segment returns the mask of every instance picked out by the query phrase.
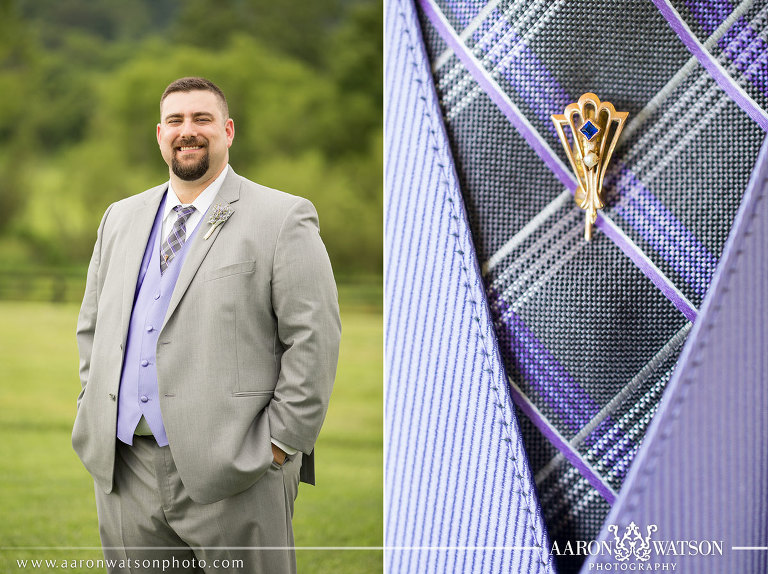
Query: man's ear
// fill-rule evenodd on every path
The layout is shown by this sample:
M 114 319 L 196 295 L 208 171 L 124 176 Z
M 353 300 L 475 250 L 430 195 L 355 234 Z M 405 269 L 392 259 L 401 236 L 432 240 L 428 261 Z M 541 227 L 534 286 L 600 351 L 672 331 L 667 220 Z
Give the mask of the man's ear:
M 235 131 L 234 122 L 232 118 L 228 118 L 225 123 L 225 130 L 227 137 L 227 148 L 231 147 L 235 135 Z

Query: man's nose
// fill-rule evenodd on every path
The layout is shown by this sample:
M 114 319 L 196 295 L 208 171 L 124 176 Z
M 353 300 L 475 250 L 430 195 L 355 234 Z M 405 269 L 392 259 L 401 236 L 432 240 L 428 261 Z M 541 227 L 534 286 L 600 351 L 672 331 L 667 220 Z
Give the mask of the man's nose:
M 183 121 L 181 127 L 180 136 L 185 137 L 196 136 L 196 126 L 195 122 L 190 119 Z

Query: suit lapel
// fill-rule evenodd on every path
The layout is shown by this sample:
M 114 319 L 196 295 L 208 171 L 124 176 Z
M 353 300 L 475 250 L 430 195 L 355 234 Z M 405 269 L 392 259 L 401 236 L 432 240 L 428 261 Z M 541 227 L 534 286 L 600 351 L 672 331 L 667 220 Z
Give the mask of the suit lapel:
M 173 314 L 210 249 L 216 240 L 224 224 L 218 226 L 209 237 L 205 239 L 208 230 L 207 215 L 205 214 L 189 245 L 189 251 L 183 265 L 173 292 L 163 325 L 163 329 Z M 241 179 L 230 167 L 229 172 L 225 178 L 221 188 L 211 205 L 226 203 L 231 204 L 239 200 Z
M 121 321 L 121 327 L 124 343 L 127 335 L 139 273 L 148 240 L 150 236 L 159 205 L 168 186 L 166 183 L 152 189 L 147 192 L 145 201 L 137 208 L 135 214 L 127 220 L 131 221 L 124 247 L 125 257 L 123 295 Z

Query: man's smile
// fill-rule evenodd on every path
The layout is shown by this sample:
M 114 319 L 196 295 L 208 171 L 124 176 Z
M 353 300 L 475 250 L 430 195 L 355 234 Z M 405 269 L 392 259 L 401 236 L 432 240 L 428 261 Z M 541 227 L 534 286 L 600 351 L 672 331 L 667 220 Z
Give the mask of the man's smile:
M 183 146 L 179 146 L 175 148 L 176 154 L 184 156 L 193 154 L 198 151 L 205 149 L 205 146 L 201 145 L 187 145 Z

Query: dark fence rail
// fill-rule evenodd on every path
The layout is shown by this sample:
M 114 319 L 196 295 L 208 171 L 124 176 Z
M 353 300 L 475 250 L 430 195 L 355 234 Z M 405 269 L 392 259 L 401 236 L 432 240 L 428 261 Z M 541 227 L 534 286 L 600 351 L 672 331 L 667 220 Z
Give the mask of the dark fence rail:
M 84 293 L 86 273 L 86 268 L 0 268 L 0 300 L 41 301 L 59 303 L 80 302 Z
M 31 301 L 61 303 L 80 303 L 84 292 L 87 269 L 83 267 L 69 268 L 39 268 L 35 267 L 9 268 L 0 267 L 0 300 L 17 301 Z M 372 310 L 381 309 L 383 294 L 381 277 L 337 277 L 340 305 L 357 308 L 364 307 Z

